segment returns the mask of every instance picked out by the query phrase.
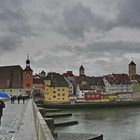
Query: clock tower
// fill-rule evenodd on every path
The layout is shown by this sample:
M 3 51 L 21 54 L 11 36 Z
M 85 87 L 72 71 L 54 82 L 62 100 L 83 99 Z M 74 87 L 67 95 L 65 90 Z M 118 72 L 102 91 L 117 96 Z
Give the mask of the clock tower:
M 26 67 L 23 71 L 23 88 L 25 91 L 25 95 L 30 95 L 32 90 L 33 80 L 33 71 L 30 67 L 30 62 L 28 54 L 27 53 Z

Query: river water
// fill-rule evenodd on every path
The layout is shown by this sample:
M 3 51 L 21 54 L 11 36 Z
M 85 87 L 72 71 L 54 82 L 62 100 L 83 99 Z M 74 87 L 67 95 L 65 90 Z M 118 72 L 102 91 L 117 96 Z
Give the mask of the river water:
M 76 110 L 70 110 L 68 111 L 73 113 L 73 116 L 68 118 L 63 118 L 63 120 L 65 119 L 74 120 L 78 120 L 80 124 L 66 127 L 59 127 L 55 129 L 60 132 L 77 133 L 88 133 L 99 134 L 103 134 L 104 140 L 140 140 L 140 107 L 116 107 L 114 108 L 106 108 L 86 109 L 80 110 L 82 109 Z

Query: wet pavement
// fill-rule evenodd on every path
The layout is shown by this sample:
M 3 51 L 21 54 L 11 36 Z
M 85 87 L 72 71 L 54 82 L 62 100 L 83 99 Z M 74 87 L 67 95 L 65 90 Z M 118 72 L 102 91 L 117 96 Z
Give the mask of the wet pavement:
M 33 114 L 32 109 L 32 100 L 30 99 L 31 100 L 27 100 L 23 105 L 22 100 L 19 105 L 17 101 L 16 100 L 14 104 L 11 104 L 11 102 L 5 102 L 5 107 L 3 113 L 2 119 L 2 123 L 0 127 L 0 140 L 26 140 L 24 139 L 31 140 L 36 140 L 36 134 L 34 124 Z

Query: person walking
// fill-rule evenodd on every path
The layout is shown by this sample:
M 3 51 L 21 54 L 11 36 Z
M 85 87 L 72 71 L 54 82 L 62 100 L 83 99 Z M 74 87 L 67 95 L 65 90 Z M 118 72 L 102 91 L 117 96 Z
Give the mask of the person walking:
M 24 105 L 25 100 L 25 96 L 22 96 L 23 103 Z
M 0 126 L 1 124 L 1 120 L 3 113 L 3 108 L 5 108 L 5 104 L 1 99 L 0 102 Z
M 19 105 L 20 103 L 20 101 L 22 97 L 21 96 L 21 95 L 17 97 L 18 103 Z

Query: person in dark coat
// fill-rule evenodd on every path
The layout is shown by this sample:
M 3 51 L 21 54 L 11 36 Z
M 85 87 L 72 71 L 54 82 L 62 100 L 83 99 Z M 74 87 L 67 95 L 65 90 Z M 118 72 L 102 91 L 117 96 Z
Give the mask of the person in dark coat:
M 20 101 L 22 97 L 21 95 L 17 97 L 18 103 L 19 105 L 20 103 Z
M 1 120 L 3 113 L 3 108 L 5 108 L 5 105 L 3 101 L 1 99 L 0 101 L 0 126 L 1 124 Z

